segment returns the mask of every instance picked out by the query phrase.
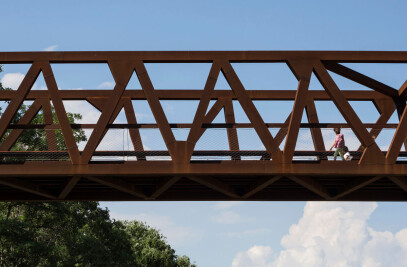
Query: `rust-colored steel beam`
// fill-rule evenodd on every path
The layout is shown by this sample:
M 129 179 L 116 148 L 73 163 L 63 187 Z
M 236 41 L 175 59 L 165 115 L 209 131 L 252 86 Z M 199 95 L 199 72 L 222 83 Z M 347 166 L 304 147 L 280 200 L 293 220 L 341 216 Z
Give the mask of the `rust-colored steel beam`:
M 58 199 L 65 199 L 69 194 L 78 182 L 80 180 L 80 176 L 74 176 L 70 178 L 69 178 L 63 186 L 61 191 L 58 196 Z
M 0 120 L 0 201 L 77 200 L 131 200 L 135 201 L 156 200 L 362 200 L 384 201 L 388 200 L 407 201 L 407 152 L 401 151 L 407 137 L 407 81 L 398 90 L 376 79 L 355 71 L 342 63 L 407 63 L 407 52 L 342 51 L 138 51 L 118 52 L 0 52 L 0 64 L 32 64 L 18 89 L 0 91 L 0 101 L 9 101 Z M 196 90 L 160 89 L 154 88 L 145 63 L 207 63 L 211 65 L 204 87 Z M 59 89 L 52 69 L 54 65 L 67 63 L 99 63 L 108 65 L 116 84 L 113 90 L 85 90 Z M 260 63 L 281 62 L 287 64 L 298 82 L 298 87 L 278 90 L 255 90 L 245 87 L 231 63 Z M 326 150 L 322 128 L 351 128 L 362 145 L 352 153 L 353 161 L 331 161 L 332 152 Z M 160 100 L 200 101 L 192 123 L 169 123 Z M 96 124 L 71 124 L 67 117 L 64 101 L 77 100 L 89 103 L 102 113 Z M 269 123 L 264 120 L 254 101 L 269 101 L 271 106 L 278 101 L 293 101 L 293 107 L 286 120 Z M 227 150 L 196 150 L 196 145 L 207 129 L 223 129 L 227 134 Z M 122 129 L 124 135 L 127 130 L 132 144 L 131 148 L 102 151 L 97 149 L 109 129 Z M 319 101 L 333 101 L 347 122 L 321 123 L 316 106 Z M 45 151 L 26 151 L 28 146 L 14 146 L 25 130 L 44 132 Z M 374 123 L 363 123 L 351 106 L 351 101 L 366 101 L 374 104 L 381 115 Z M 132 100 L 145 100 L 153 114 L 156 123 L 139 123 Z M 148 150 L 143 141 L 150 137 L 145 129 L 158 129 L 166 146 L 160 150 Z M 347 90 L 334 82 L 328 70 L 373 90 Z M 249 143 L 237 128 L 253 130 L 263 146 L 241 149 Z M 298 150 L 298 144 L 304 140 L 298 136 L 301 129 L 310 129 L 312 146 L 309 151 Z M 73 133 L 79 129 L 93 129 L 82 151 L 75 140 Z M 41 71 L 44 76 L 48 90 L 30 90 Z M 395 129 L 395 135 L 384 144 L 376 143 L 384 129 Z M 240 104 L 250 123 L 240 123 L 233 105 L 234 101 Z M 214 90 L 221 71 L 232 90 Z M 312 72 L 315 73 L 325 90 L 308 89 Z M 125 88 L 134 72 L 143 89 L 131 90 Z M 185 141 L 176 140 L 173 128 L 191 129 Z M 24 101 L 34 101 L 25 113 L 20 115 L 18 122 L 15 117 Z M 61 131 L 67 149 L 61 151 L 56 136 L 57 131 Z M 42 108 L 44 124 L 31 124 Z M 123 109 L 127 123 L 113 124 Z M 214 119 L 223 110 L 226 123 L 213 123 Z M 399 123 L 387 123 L 396 109 L 399 116 Z M 308 123 L 301 123 L 305 109 Z M 274 137 L 271 133 L 272 127 L 280 129 Z M 286 139 L 282 152 L 279 145 Z M 210 109 L 210 101 L 216 101 Z
M 111 96 L 111 90 L 82 90 L 62 89 L 58 91 L 60 96 L 63 100 L 86 100 L 95 98 L 104 103 Z M 246 90 L 246 92 L 252 100 L 294 100 L 296 95 L 296 90 Z M 154 91 L 160 100 L 200 100 L 204 90 L 179 90 L 162 89 Z M 378 92 L 373 92 L 361 90 L 343 90 L 342 93 L 347 100 L 356 101 L 371 101 L 377 99 L 392 99 Z M 220 98 L 227 99 L 237 100 L 236 95 L 230 90 L 214 90 L 209 100 L 216 100 Z M 308 98 L 320 101 L 328 101 L 332 100 L 326 91 L 318 90 L 313 90 L 308 92 Z M 123 94 L 122 98 L 130 98 L 133 100 L 146 100 L 146 96 L 143 90 L 134 90 L 128 89 Z M 50 98 L 50 93 L 45 90 L 35 90 L 29 92 L 25 99 L 26 100 L 34 100 L 37 98 Z M 11 100 L 17 93 L 17 91 L 0 91 L 0 100 Z
M 144 62 L 165 63 L 184 63 L 211 62 L 217 59 L 222 60 L 226 59 L 232 62 L 284 62 L 288 59 L 314 59 L 346 63 L 346 62 L 355 63 L 403 63 L 407 62 L 407 51 L 101 51 L 73 52 L 64 52 L 0 52 L 0 64 L 19 63 L 31 63 L 36 60 L 47 60 L 53 63 L 106 63 L 110 60 L 143 60 Z

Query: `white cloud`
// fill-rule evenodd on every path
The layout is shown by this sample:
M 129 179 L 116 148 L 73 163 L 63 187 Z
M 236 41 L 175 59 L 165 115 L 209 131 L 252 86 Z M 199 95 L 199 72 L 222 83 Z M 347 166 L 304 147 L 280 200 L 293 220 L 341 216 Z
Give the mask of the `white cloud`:
M 284 248 L 280 253 L 271 253 L 271 248 L 255 246 L 245 252 L 238 253 L 233 261 L 232 266 L 259 266 L 259 261 L 264 266 L 274 267 L 287 266 L 360 266 L 370 267 L 377 266 L 407 266 L 407 228 L 395 234 L 388 231 L 381 232 L 373 230 L 368 224 L 368 219 L 377 207 L 377 203 L 308 202 L 305 207 L 303 216 L 297 224 L 291 226 L 288 234 L 282 238 L 281 244 Z
M 77 121 L 77 123 L 93 124 L 97 122 L 100 116 L 100 112 L 90 104 L 85 101 L 63 101 L 64 105 L 65 108 L 67 112 L 78 113 L 82 115 L 82 119 Z
M 241 252 L 237 254 L 232 263 L 232 267 L 263 267 L 267 265 L 267 263 L 272 255 L 272 251 L 273 252 L 271 248 L 266 246 L 254 246 L 245 252 Z
M 97 86 L 98 89 L 110 89 L 114 88 L 115 84 L 114 82 L 112 82 L 106 81 L 102 83 Z
M 222 211 L 215 216 L 213 217 L 213 221 L 217 223 L 224 224 L 233 224 L 241 222 L 242 220 L 241 216 L 237 213 L 233 211 Z
M 216 202 L 213 206 L 212 208 L 215 210 L 220 210 L 229 209 L 231 208 L 242 204 L 242 201 L 224 201 L 220 202 Z
M 14 90 L 17 90 L 23 80 L 25 76 L 26 75 L 19 72 L 17 73 L 7 73 L 2 77 L 0 82 L 1 82 L 4 88 L 10 88 Z M 40 85 L 36 82 L 33 86 L 32 89 L 35 90 L 46 90 L 47 88 L 44 84 Z
M 236 212 L 231 210 L 233 207 L 241 205 L 243 203 L 240 201 L 224 201 L 220 202 L 216 202 L 212 207 L 212 209 L 218 211 L 212 218 L 212 221 L 221 224 L 234 224 L 239 223 L 243 221 L 247 221 L 248 220 L 243 218 Z
M 18 88 L 25 76 L 24 74 L 17 72 L 19 73 L 8 73 L 3 76 L 1 80 L 1 82 L 4 88 L 10 88 L 14 90 L 17 90 Z
M 197 229 L 190 227 L 178 226 L 172 221 L 170 217 L 152 214 L 143 213 L 139 214 L 121 214 L 110 212 L 111 217 L 117 220 L 136 220 L 144 222 L 148 225 L 159 230 L 167 239 L 170 244 L 175 246 L 180 245 L 184 245 L 193 243 L 199 240 L 203 235 L 202 229 Z
M 42 50 L 44 51 L 56 51 L 58 46 L 59 45 L 53 45 L 48 47 L 44 49 Z

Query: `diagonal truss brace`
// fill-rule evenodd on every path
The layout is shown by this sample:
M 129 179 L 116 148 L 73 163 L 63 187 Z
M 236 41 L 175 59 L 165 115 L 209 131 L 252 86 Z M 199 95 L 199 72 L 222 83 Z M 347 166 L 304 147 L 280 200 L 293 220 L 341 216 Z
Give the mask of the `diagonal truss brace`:
M 332 196 L 330 194 L 324 186 L 313 179 L 308 177 L 301 177 L 293 176 L 289 175 L 288 178 L 296 183 L 313 192 L 321 197 L 326 200 L 332 200 Z
M 2 177 L 0 179 L 0 184 L 2 184 L 22 191 L 30 193 L 47 198 L 48 199 L 56 199 L 56 196 L 45 188 L 39 185 L 37 185 L 33 183 L 24 181 L 16 178 Z
M 119 178 L 107 177 L 103 177 L 87 176 L 86 179 L 111 187 L 118 190 L 129 194 L 139 198 L 145 199 L 148 197 L 140 190 L 136 189 L 134 185 L 126 182 Z
M 207 187 L 219 192 L 231 198 L 237 199 L 241 197 L 235 193 L 228 185 L 214 178 L 210 177 L 205 177 L 189 176 L 185 176 L 189 179 Z

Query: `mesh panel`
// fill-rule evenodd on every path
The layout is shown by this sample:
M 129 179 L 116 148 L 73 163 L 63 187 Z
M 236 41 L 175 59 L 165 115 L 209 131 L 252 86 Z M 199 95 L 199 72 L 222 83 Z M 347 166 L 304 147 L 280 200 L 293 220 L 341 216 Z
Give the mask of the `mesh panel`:
M 195 161 L 210 160 L 271 160 L 255 130 L 251 128 L 207 128 L 197 143 L 191 159 Z M 160 129 L 138 129 L 140 139 L 134 134 L 138 131 L 134 129 L 109 129 L 94 153 L 91 161 L 129 161 L 146 160 L 150 161 L 161 160 L 172 160 L 159 130 Z M 69 161 L 68 149 L 65 144 L 61 130 L 45 129 L 22 129 L 20 136 L 8 151 L 0 151 L 1 162 L 48 161 Z M 333 160 L 334 150 L 328 151 L 335 139 L 335 134 L 331 128 L 322 128 L 321 131 L 324 145 L 324 149 L 316 152 L 310 128 L 300 128 L 293 160 L 318 160 L 322 159 Z M 364 149 L 351 129 L 343 128 L 342 132 L 345 140 L 345 144 L 349 149 L 352 159 L 360 159 Z M 395 132 L 395 128 L 385 128 L 376 136 L 376 142 L 381 150 L 386 154 Z M 80 132 L 74 130 L 75 137 L 80 151 L 84 149 L 92 131 L 87 129 Z M 173 128 L 173 133 L 177 140 L 187 140 L 189 129 Z M 403 145 L 398 161 L 407 161 L 407 153 Z M 11 134 L 9 129 L 1 143 Z M 285 140 L 281 142 L 280 149 L 284 148 Z M 278 130 L 274 129 L 270 132 L 275 134 Z M 132 139 L 137 143 L 135 147 Z

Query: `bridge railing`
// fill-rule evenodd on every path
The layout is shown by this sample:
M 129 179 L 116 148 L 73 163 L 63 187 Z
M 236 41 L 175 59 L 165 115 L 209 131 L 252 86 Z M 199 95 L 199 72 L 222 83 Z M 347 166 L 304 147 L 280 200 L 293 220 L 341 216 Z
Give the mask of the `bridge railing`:
M 219 124 L 204 125 L 211 128 L 206 128 L 206 135 L 199 140 L 191 157 L 191 161 L 260 160 L 270 160 L 270 156 L 265 149 L 253 128 L 238 128 L 242 125 L 236 124 L 232 125 L 217 123 Z M 156 144 L 153 148 L 144 146 L 142 151 L 134 149 L 129 128 L 118 128 L 126 125 L 113 125 L 93 154 L 91 161 L 100 163 L 105 162 L 118 162 L 144 160 L 152 161 L 171 160 L 170 155 L 157 129 L 148 128 L 140 129 L 141 139 L 147 139 L 149 143 Z M 293 161 L 309 161 L 332 160 L 334 151 L 328 151 L 334 136 L 331 128 L 321 128 L 304 123 L 299 131 L 299 139 L 296 144 L 296 148 L 294 152 Z M 8 151 L 0 151 L 0 155 L 3 164 L 30 161 L 70 161 L 68 150 L 64 148 L 56 150 L 49 150 L 43 139 L 33 139 L 30 143 L 36 150 L 16 144 Z M 350 128 L 345 128 L 347 124 L 335 124 L 342 126 L 342 132 L 346 138 L 352 161 L 360 160 L 363 153 L 363 148 Z M 398 124 L 381 125 L 387 128 L 383 128 L 380 138 L 377 142 L 384 156 L 389 148 L 391 139 Z M 311 129 L 320 129 L 324 140 L 325 150 L 316 150 L 312 137 Z M 46 138 L 50 134 L 55 134 L 56 130 L 42 129 L 24 129 L 22 135 L 38 135 Z M 189 128 L 172 128 L 175 136 L 185 137 L 189 133 Z M 237 138 L 228 142 L 227 129 L 235 129 L 237 133 Z M 397 158 L 397 163 L 405 163 L 407 152 L 401 151 Z M 83 151 L 87 141 L 77 142 L 79 151 Z M 280 142 L 279 148 L 284 150 L 284 142 Z M 231 150 L 229 146 L 236 146 L 240 149 Z M 140 124 L 134 126 L 141 127 L 148 126 Z M 32 127 L 42 127 L 38 125 L 28 125 Z M 21 125 L 10 126 L 15 129 Z M 83 125 L 71 125 L 75 128 Z

